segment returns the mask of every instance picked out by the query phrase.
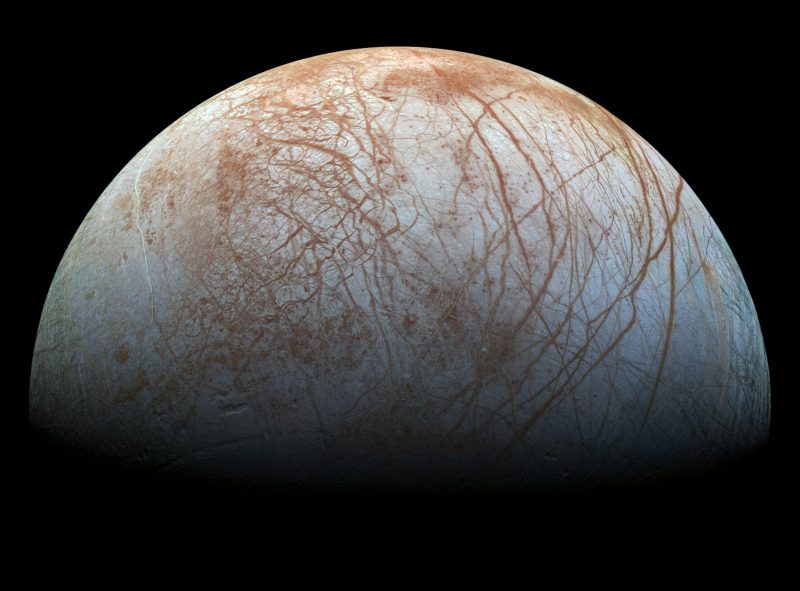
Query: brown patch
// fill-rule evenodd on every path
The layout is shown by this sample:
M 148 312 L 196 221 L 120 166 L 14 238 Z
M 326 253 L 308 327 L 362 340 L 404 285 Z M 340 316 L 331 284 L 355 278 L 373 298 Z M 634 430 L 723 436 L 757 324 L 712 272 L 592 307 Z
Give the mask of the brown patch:
M 221 213 L 225 216 L 230 210 L 230 205 L 246 191 L 249 177 L 248 164 L 258 152 L 248 152 L 227 141 L 227 143 L 223 144 L 217 156 L 216 166 L 216 182 L 213 187 L 211 194 L 217 198 Z
M 185 425 L 195 412 L 194 407 L 178 409 L 180 404 L 185 398 L 185 392 L 181 387 L 177 379 L 172 377 L 164 386 L 154 393 L 151 402 L 155 408 L 159 409 L 159 412 L 170 414 L 176 422 L 175 426 L 179 428 Z
M 482 361 L 488 368 L 495 369 L 507 362 L 514 356 L 518 333 L 518 327 L 508 323 L 498 322 L 494 326 L 485 343 L 482 350 L 483 356 Z
M 85 294 L 85 297 L 87 301 L 91 301 L 95 296 L 95 291 L 93 290 L 91 290 Z
M 144 371 L 141 370 L 131 385 L 120 387 L 113 397 L 113 403 L 119 405 L 135 401 L 138 396 L 149 384 L 149 382 Z
M 287 339 L 287 343 L 291 352 L 295 359 L 307 364 L 315 362 L 316 357 L 312 341 L 312 334 L 310 329 L 306 326 L 301 324 L 291 325 L 292 336 Z
M 118 363 L 123 364 L 128 360 L 129 356 L 129 348 L 127 344 L 122 344 L 115 350 L 114 354 L 114 358 Z
M 409 312 L 405 312 L 402 317 L 401 326 L 402 330 L 405 334 L 410 335 L 419 329 L 419 318 L 416 314 Z
M 730 329 L 728 311 L 725 302 L 721 282 L 715 269 L 705 261 L 702 261 L 702 269 L 706 282 L 709 296 L 712 306 L 713 315 L 717 325 L 717 329 L 720 357 L 720 366 L 726 372 L 730 365 Z
M 573 115 L 577 115 L 576 119 L 584 121 L 596 122 L 599 118 L 604 120 L 605 116 L 600 110 L 599 106 L 589 99 L 567 87 L 555 86 L 551 87 L 547 87 L 546 94 L 562 106 L 563 110 L 568 113 Z
M 438 296 L 440 290 L 439 290 L 438 286 L 434 285 L 431 285 L 428 290 L 428 294 L 427 292 L 428 297 L 432 298 Z
M 517 69 L 498 62 L 495 67 L 487 67 L 487 60 L 466 55 L 446 60 L 424 60 L 422 64 L 413 64 L 398 66 L 384 79 L 381 90 L 390 94 L 401 95 L 411 88 L 415 89 L 420 97 L 434 103 L 445 104 L 454 99 L 458 99 L 469 93 L 488 91 L 494 88 L 501 88 L 506 91 L 523 85 L 527 82 Z

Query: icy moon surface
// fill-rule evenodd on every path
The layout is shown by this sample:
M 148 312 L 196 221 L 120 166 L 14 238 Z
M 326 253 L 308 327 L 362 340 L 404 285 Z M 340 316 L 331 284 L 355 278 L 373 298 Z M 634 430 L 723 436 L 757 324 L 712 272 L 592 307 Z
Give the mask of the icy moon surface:
M 637 481 L 693 473 L 745 455 L 766 441 L 769 425 L 769 371 L 757 316 L 739 267 L 719 230 L 687 183 L 646 141 L 600 106 L 552 80 L 506 63 L 452 51 L 408 48 L 377 48 L 329 54 L 284 65 L 233 86 L 183 116 L 144 147 L 108 186 L 80 226 L 55 275 L 43 312 L 32 362 L 30 423 L 79 452 L 163 474 L 202 476 L 269 486 L 523 488 Z

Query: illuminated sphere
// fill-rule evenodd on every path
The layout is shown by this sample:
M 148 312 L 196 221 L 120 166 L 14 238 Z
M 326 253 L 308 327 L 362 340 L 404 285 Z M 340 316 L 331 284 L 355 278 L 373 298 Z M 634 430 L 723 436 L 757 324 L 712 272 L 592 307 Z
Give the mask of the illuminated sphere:
M 155 472 L 277 487 L 436 489 L 480 490 L 639 482 L 654 477 L 690 474 L 748 454 L 766 440 L 769 424 L 769 372 L 758 319 L 740 270 L 721 233 L 691 188 L 649 144 L 599 105 L 552 80 L 506 63 L 448 50 L 379 48 L 334 53 L 295 62 L 248 79 L 211 98 L 172 124 L 140 151 L 109 185 L 83 221 L 57 270 L 42 315 L 32 363 L 30 422 L 72 450 Z

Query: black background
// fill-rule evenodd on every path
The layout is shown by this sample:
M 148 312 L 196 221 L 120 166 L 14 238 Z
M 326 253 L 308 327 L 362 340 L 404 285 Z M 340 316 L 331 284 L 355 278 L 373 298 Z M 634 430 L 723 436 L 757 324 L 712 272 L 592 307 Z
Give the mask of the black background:
M 21 360 L 12 370 L 19 380 L 13 385 L 24 407 L 36 328 L 49 284 L 70 239 L 99 194 L 134 154 L 166 126 L 207 98 L 241 80 L 290 61 L 336 50 L 383 45 L 409 45 L 455 49 L 508 61 L 557 80 L 598 102 L 642 135 L 682 174 L 717 222 L 739 262 L 759 314 L 770 363 L 773 398 L 772 434 L 768 449 L 749 462 L 709 476 L 644 490 L 486 498 L 414 498 L 397 496 L 249 495 L 194 485 L 155 484 L 66 457 L 36 434 L 31 434 L 22 486 L 30 522 L 67 540 L 89 535 L 97 538 L 169 538 L 181 532 L 226 532 L 228 539 L 246 531 L 292 532 L 302 538 L 404 538 L 423 541 L 460 532 L 484 544 L 524 534 L 601 547 L 612 538 L 645 539 L 676 535 L 697 551 L 724 538 L 749 550 L 778 534 L 792 509 L 794 461 L 788 451 L 794 440 L 791 379 L 795 349 L 790 333 L 796 307 L 787 275 L 796 269 L 792 205 L 785 179 L 790 172 L 782 136 L 788 135 L 789 72 L 780 15 L 727 12 L 703 18 L 694 11 L 610 15 L 569 7 L 568 14 L 493 12 L 487 6 L 465 15 L 450 13 L 434 21 L 419 7 L 360 10 L 349 4 L 321 14 L 303 4 L 261 14 L 215 11 L 209 19 L 135 10 L 118 14 L 67 12 L 49 15 L 46 23 L 33 19 L 21 87 L 24 107 L 35 111 L 24 123 L 33 146 L 22 151 L 32 192 L 22 192 L 25 245 L 19 284 L 25 286 L 18 316 Z

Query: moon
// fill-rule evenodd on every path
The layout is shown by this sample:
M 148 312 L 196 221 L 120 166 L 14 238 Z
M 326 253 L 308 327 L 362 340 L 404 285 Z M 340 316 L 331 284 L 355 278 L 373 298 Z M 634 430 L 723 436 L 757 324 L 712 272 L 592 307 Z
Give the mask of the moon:
M 388 487 L 401 490 L 502 490 L 625 484 L 697 473 L 745 456 L 765 443 L 769 430 L 770 376 L 757 315 L 744 279 L 724 237 L 688 184 L 652 146 L 602 107 L 559 83 L 521 68 L 484 57 L 439 49 L 388 47 L 339 52 L 297 61 L 250 78 L 205 101 L 159 134 L 122 169 L 85 217 L 56 272 L 42 313 L 33 358 L 30 394 L 30 422 L 76 452 L 155 474 L 288 489 Z

